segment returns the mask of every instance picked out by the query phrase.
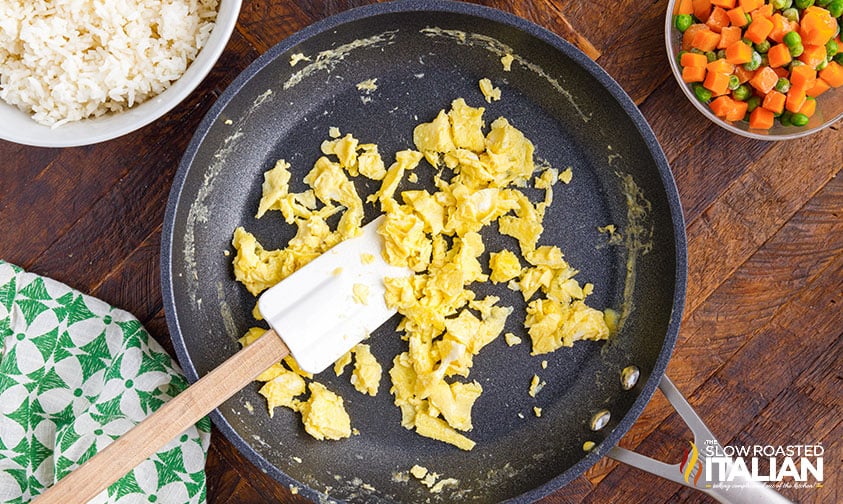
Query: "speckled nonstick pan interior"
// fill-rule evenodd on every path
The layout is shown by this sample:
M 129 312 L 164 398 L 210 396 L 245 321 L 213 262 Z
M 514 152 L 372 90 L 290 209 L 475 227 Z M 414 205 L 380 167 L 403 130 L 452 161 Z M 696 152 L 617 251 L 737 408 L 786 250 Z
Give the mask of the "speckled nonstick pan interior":
M 378 145 L 388 165 L 395 151 L 412 147 L 413 126 L 431 119 L 457 97 L 486 108 L 486 122 L 503 115 L 536 144 L 536 159 L 558 168 L 573 167 L 573 182 L 556 187 L 540 244 L 558 244 L 579 273 L 578 279 L 596 286 L 588 304 L 630 313 L 621 331 L 608 343 L 585 342 L 534 358 L 523 325 L 523 300 L 504 286 L 481 285 L 479 294 L 493 293 L 517 308 L 505 329 L 525 338 L 523 344 L 509 348 L 500 338 L 482 350 L 470 374 L 485 390 L 474 408 L 472 438 L 478 445 L 469 453 L 402 428 L 385 372 L 378 397 L 365 396 L 353 390 L 347 379 L 326 371 L 319 379 L 343 396 L 358 435 L 338 442 L 318 442 L 304 432 L 298 414 L 279 407 L 271 420 L 254 383 L 211 414 L 218 428 L 258 467 L 312 499 L 401 502 L 534 500 L 571 481 L 602 457 L 631 426 L 651 396 L 667 364 L 677 334 L 685 292 L 685 236 L 679 200 L 665 157 L 640 112 L 614 81 L 592 61 L 556 35 L 523 20 L 495 10 L 461 3 L 415 1 L 380 4 L 349 11 L 315 24 L 281 42 L 248 67 L 223 94 L 200 125 L 183 158 L 168 203 L 162 247 L 162 277 L 167 319 L 178 358 L 191 382 L 217 366 L 238 349 L 237 339 L 252 324 L 253 297 L 233 279 L 231 235 L 242 224 L 268 248 L 283 247 L 294 232 L 277 213 L 254 219 L 263 173 L 282 157 L 293 165 L 293 191 L 319 155 L 319 146 L 332 126 Z M 372 350 L 386 370 L 405 345 L 394 331 L 394 318 L 371 337 Z M 413 478 L 400 478 L 416 463 L 460 483 L 435 495 Z M 598 227 L 614 223 L 621 235 L 637 237 L 640 246 L 612 245 Z M 484 76 L 502 89 L 503 99 L 487 105 L 477 85 Z M 621 388 L 620 371 L 631 364 L 641 369 L 641 379 L 631 391 Z M 601 409 L 612 413 L 607 427 L 592 432 L 589 419 Z M 517 245 L 486 233 L 487 252 Z M 534 399 L 526 393 L 534 373 L 548 383 Z M 417 187 L 430 181 L 431 167 L 421 164 Z M 507 52 L 516 57 L 510 72 L 504 71 L 500 59 Z M 376 90 L 360 90 L 356 84 L 375 78 Z M 378 188 L 372 183 L 357 186 L 362 197 Z M 293 54 L 303 54 L 311 59 L 291 65 Z M 586 440 L 597 444 L 590 453 L 582 449 Z M 375 207 L 367 205 L 367 220 L 374 217 Z M 541 418 L 533 415 L 533 406 L 542 408 Z

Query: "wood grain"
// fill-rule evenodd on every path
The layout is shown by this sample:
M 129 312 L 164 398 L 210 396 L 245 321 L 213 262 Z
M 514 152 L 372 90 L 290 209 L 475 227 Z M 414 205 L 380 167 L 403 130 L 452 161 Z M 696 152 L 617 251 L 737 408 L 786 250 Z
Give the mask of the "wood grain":
M 826 449 L 826 480 L 822 488 L 783 491 L 798 503 L 843 502 L 843 328 L 843 130 L 843 121 L 807 138 L 784 142 L 764 142 L 738 137 L 707 121 L 686 99 L 668 69 L 663 43 L 663 13 L 667 2 L 540 0 L 529 2 L 485 0 L 475 2 L 514 13 L 563 36 L 604 67 L 637 103 L 653 129 L 671 165 L 683 203 L 689 247 L 689 285 L 682 329 L 667 372 L 723 443 L 744 444 L 823 443 Z M 0 258 L 67 283 L 137 315 L 154 338 L 173 353 L 162 306 L 159 251 L 164 207 L 174 174 L 192 133 L 218 96 L 251 61 L 297 31 L 328 16 L 370 2 L 363 0 L 245 0 L 236 29 L 221 59 L 196 92 L 160 120 L 132 134 L 94 146 L 62 149 L 33 148 L 0 141 Z M 542 501 L 549 503 L 638 503 L 712 502 L 708 497 L 604 458 L 579 478 Z M 219 504 L 307 501 L 254 467 L 215 429 L 207 464 L 208 502 Z M 668 461 L 676 462 L 690 434 L 662 396 L 658 393 L 619 444 Z

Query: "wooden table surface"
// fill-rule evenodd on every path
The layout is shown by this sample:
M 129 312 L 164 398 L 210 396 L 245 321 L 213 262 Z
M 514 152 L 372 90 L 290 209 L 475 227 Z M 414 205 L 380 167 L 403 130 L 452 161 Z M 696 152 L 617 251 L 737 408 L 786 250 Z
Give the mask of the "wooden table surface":
M 612 75 L 640 107 L 666 153 L 681 194 L 688 234 L 689 278 L 683 326 L 667 373 L 724 444 L 824 444 L 826 484 L 816 489 L 783 490 L 786 496 L 798 502 L 843 502 L 843 338 L 843 177 L 836 177 L 843 166 L 843 121 L 807 138 L 784 142 L 762 142 L 735 136 L 703 119 L 685 98 L 669 71 L 663 44 L 663 17 L 667 2 L 544 0 L 523 3 L 492 0 L 483 3 L 523 16 L 573 41 Z M 178 162 L 201 118 L 233 78 L 266 49 L 311 23 L 364 2 L 331 1 L 245 0 L 238 25 L 225 52 L 199 90 L 162 119 L 130 135 L 89 147 L 57 149 L 36 148 L 0 141 L 0 258 L 61 281 L 135 314 L 157 340 L 171 350 L 159 282 L 159 251 L 165 205 Z M 544 501 L 549 503 L 610 502 L 712 502 L 706 496 L 606 459 Z M 209 503 L 302 502 L 243 458 L 229 442 L 215 430 L 207 465 Z M 678 462 L 690 436 L 663 396 L 657 394 L 620 445 L 671 462 Z

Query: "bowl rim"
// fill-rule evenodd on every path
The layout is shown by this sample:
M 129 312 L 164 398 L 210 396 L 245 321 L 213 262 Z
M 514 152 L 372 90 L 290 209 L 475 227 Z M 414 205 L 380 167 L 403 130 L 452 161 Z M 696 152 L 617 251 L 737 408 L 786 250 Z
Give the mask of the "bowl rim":
M 161 93 L 139 104 L 118 113 L 66 123 L 55 128 L 35 122 L 29 114 L 0 99 L 0 115 L 5 117 L 0 124 L 0 139 L 24 145 L 53 148 L 86 146 L 114 139 L 135 131 L 155 121 L 176 107 L 196 89 L 210 72 L 226 47 L 237 23 L 243 0 L 220 0 L 214 26 L 205 44 L 181 76 Z
M 666 52 L 673 76 L 682 91 L 694 107 L 707 118 L 719 126 L 738 135 L 758 140 L 769 141 L 777 141 L 797 139 L 817 132 L 839 121 L 843 116 L 843 111 L 821 123 L 810 128 L 804 127 L 789 133 L 774 133 L 768 131 L 739 128 L 728 122 L 714 115 L 706 105 L 698 100 L 691 90 L 690 86 L 682 80 L 680 68 L 673 50 L 672 34 L 674 29 L 673 24 L 673 11 L 677 0 L 669 0 L 666 9 L 664 24 L 664 35 Z

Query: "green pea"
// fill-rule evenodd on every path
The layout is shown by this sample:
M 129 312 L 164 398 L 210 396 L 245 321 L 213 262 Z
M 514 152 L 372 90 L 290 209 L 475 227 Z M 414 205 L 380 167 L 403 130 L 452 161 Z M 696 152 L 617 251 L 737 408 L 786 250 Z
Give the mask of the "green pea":
M 739 87 L 740 85 L 740 80 L 737 75 L 732 74 L 729 78 L 729 82 L 728 87 L 729 90 L 733 91 Z
M 772 0 L 771 4 L 773 5 L 774 9 L 781 11 L 783 10 L 791 7 L 793 3 L 793 0 Z
M 695 48 L 691 48 L 690 51 L 691 53 L 700 54 L 704 54 L 704 52 L 699 49 Z
M 752 95 L 747 101 L 747 112 L 751 112 L 759 106 L 760 106 L 761 102 L 761 98 L 756 95 Z
M 800 113 L 796 113 L 791 116 L 791 121 L 792 125 L 800 127 L 807 125 L 810 119 L 807 115 Z
M 693 17 L 689 14 L 681 14 L 674 16 L 674 27 L 679 31 L 683 33 L 693 24 Z
M 814 0 L 794 0 L 794 3 L 797 9 L 804 9 L 813 5 L 814 4 Z
M 828 66 L 829 61 L 828 60 L 824 60 L 815 67 L 815 70 L 820 71 L 824 69 Z
M 717 58 L 715 53 L 711 51 L 709 51 L 704 53 L 709 63 L 716 61 Z
M 801 43 L 791 47 L 789 46 L 788 48 L 791 55 L 791 56 L 795 58 L 800 56 L 804 51 L 804 47 Z
M 782 16 L 793 22 L 799 22 L 799 13 L 797 9 L 791 7 L 786 9 L 781 12 Z
M 694 84 L 693 89 L 694 93 L 697 99 L 706 104 L 712 97 L 712 92 L 699 84 Z
M 843 0 L 833 0 L 828 4 L 827 8 L 832 17 L 840 18 L 843 14 Z
M 787 111 L 783 111 L 779 117 L 779 122 L 784 126 L 788 126 L 792 125 L 792 118 L 793 114 L 791 112 Z
M 816 0 L 814 5 L 825 8 L 831 1 L 832 0 Z
M 752 71 L 756 70 L 761 66 L 762 60 L 761 55 L 756 51 L 752 51 L 752 57 L 751 61 L 743 65 L 744 69 L 748 71 Z
M 717 51 L 716 54 L 717 59 L 725 59 L 726 57 L 726 53 L 725 49 L 721 49 Z
M 764 54 L 768 52 L 771 47 L 771 45 L 769 41 L 765 39 L 765 40 L 760 43 L 754 44 L 753 46 L 756 51 L 762 54 Z
M 786 93 L 790 90 L 791 84 L 787 78 L 782 77 L 778 79 L 778 80 L 774 88 L 777 91 L 781 93 Z
M 746 101 L 751 96 L 752 92 L 749 86 L 745 84 L 741 84 L 736 88 L 732 91 L 733 98 L 739 101 Z
M 798 45 L 802 45 L 802 39 L 798 32 L 794 31 L 791 31 L 783 36 L 783 41 L 788 48 Z
M 839 45 L 833 38 L 826 43 L 826 51 L 828 59 L 832 59 L 839 51 Z
M 833 57 L 833 61 L 834 61 L 839 64 L 843 65 L 843 52 L 839 52 Z

